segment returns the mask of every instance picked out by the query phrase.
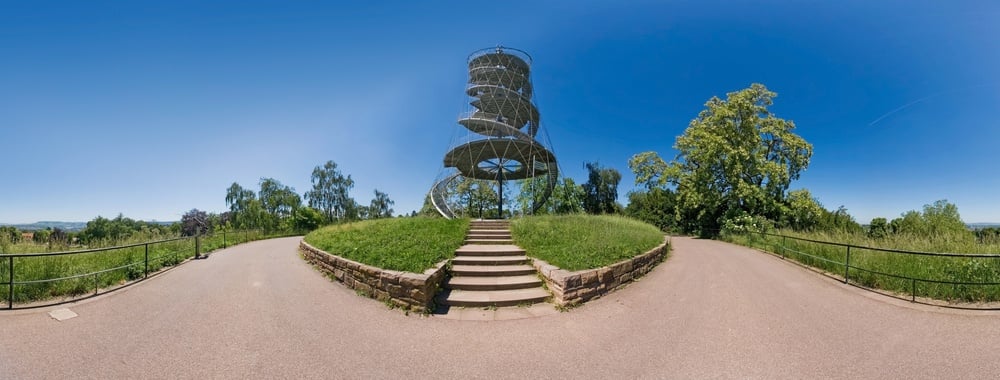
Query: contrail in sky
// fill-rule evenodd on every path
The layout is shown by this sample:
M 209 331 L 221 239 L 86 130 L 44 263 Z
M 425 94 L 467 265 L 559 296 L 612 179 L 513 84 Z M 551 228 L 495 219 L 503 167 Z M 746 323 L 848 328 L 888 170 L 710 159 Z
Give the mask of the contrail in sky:
M 873 126 L 882 120 L 894 114 L 912 106 L 932 98 L 947 94 L 966 90 L 981 87 L 997 86 L 994 82 L 994 84 L 985 84 L 963 87 L 952 89 L 931 94 L 905 104 L 886 113 L 877 118 L 868 124 L 869 127 Z

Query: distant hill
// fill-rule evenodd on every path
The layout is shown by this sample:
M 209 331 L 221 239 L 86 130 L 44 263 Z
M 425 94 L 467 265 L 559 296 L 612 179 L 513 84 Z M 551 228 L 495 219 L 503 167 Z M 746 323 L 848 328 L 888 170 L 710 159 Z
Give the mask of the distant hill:
M 8 224 L 0 223 L 0 225 L 8 226 L 12 226 L 22 231 L 28 231 L 43 230 L 47 228 L 51 228 L 53 229 L 58 228 L 67 231 L 80 231 L 86 227 L 87 222 L 72 222 L 50 221 L 40 221 L 29 224 Z M 165 222 L 161 221 L 152 221 L 148 223 L 153 223 L 163 225 L 170 225 L 175 222 L 169 221 Z
M 969 223 L 967 224 L 968 228 L 975 230 L 992 227 L 996 228 L 1000 228 L 1000 223 Z
M 22 231 L 43 230 L 47 228 L 58 228 L 67 231 L 79 231 L 86 227 L 86 222 L 71 222 L 49 221 L 41 221 L 29 224 L 3 224 L 1 225 L 12 226 Z

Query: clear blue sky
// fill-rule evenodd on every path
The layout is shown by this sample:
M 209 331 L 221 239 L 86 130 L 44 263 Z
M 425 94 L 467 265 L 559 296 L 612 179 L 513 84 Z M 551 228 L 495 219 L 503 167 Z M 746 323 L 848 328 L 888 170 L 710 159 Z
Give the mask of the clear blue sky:
M 0 222 L 79 221 L 121 213 L 136 219 L 176 220 L 189 208 L 225 211 L 224 191 L 233 181 L 255 189 L 260 177 L 273 177 L 304 193 L 313 167 L 331 159 L 355 179 L 354 199 L 367 204 L 375 187 L 391 195 L 398 213 L 417 209 L 440 169 L 460 112 L 465 111 L 466 56 L 474 50 L 501 44 L 526 50 L 534 57 L 533 77 L 539 106 L 563 173 L 583 183 L 583 162 L 594 160 L 623 172 L 621 197 L 635 186 L 626 161 L 634 154 L 652 149 L 671 159 L 674 140 L 709 99 L 760 81 L 779 94 L 773 112 L 798 124 L 797 132 L 814 145 L 812 164 L 792 188 L 809 188 L 828 209 L 843 205 L 864 224 L 877 215 L 891 218 L 941 198 L 956 203 L 966 222 L 1000 222 L 1000 166 L 997 151 L 1000 141 L 1000 4 L 988 1 L 776 1 L 772 2 L 614 1 L 395 2 L 181 1 L 0 2 L 0 154 L 4 168 L 0 181 Z

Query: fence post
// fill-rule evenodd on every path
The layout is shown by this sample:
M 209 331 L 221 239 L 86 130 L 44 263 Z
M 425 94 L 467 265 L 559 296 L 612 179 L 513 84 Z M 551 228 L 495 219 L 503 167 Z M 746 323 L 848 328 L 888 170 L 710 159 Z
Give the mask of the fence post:
M 911 302 L 915 302 L 916 288 L 916 280 L 915 278 L 911 278 L 912 283 L 911 286 Z
M 149 268 L 149 252 L 148 243 L 146 243 L 145 245 L 144 243 L 145 251 L 145 255 L 144 253 L 145 261 L 144 274 L 144 278 L 148 278 Z
M 94 273 L 93 277 L 94 281 L 94 295 L 97 295 L 98 293 L 98 282 L 97 273 Z
M 200 259 L 200 234 L 196 234 L 195 237 L 195 259 Z
M 223 231 L 223 247 L 224 249 L 227 248 L 226 235 L 226 231 Z
M 785 259 L 785 252 L 784 252 L 786 248 L 787 242 L 786 236 L 782 235 L 782 242 L 781 249 L 780 253 L 782 258 Z
M 851 253 L 850 249 L 851 247 L 849 244 L 847 247 L 847 254 L 845 263 L 844 276 L 844 283 L 847 284 L 849 283 L 849 273 L 850 261 Z
M 14 270 L 13 261 L 14 257 L 9 255 L 8 267 L 8 271 L 9 277 L 8 286 L 9 290 L 8 295 L 8 309 L 12 309 L 14 296 Z

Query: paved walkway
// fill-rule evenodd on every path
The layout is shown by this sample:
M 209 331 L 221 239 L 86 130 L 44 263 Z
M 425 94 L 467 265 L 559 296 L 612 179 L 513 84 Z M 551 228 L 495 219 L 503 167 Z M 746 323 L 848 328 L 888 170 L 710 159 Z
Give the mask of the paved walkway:
M 386 378 L 393 377 L 424 378 L 841 378 L 991 378 L 1000 372 L 1000 314 L 943 310 L 899 302 L 843 285 L 766 254 L 715 241 L 675 238 L 672 257 L 637 283 L 566 313 L 522 320 L 474 322 L 406 315 L 331 282 L 303 262 L 296 252 L 298 237 L 249 243 L 216 253 L 206 260 L 189 263 L 151 280 L 108 295 L 68 306 L 0 313 L 0 378 Z M 48 310 L 68 307 L 80 316 L 60 322 L 48 317 Z

